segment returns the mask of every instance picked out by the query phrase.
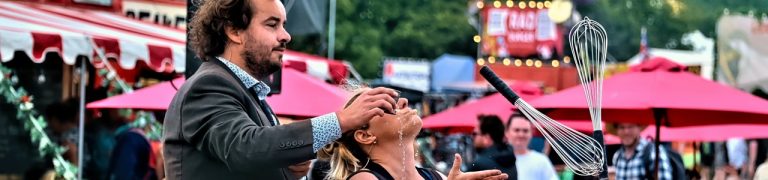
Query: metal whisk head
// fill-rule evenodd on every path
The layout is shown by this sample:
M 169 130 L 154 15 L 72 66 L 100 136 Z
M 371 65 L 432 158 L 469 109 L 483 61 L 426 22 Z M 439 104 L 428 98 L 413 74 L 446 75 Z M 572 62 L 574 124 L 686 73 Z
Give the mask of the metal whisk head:
M 548 117 L 534 108 L 526 102 L 522 100 L 517 100 L 515 105 L 532 123 L 542 134 L 566 165 L 574 171 L 574 173 L 583 176 L 597 176 L 601 171 L 604 163 L 604 153 L 601 144 L 593 138 L 566 126 Z
M 607 33 L 601 24 L 586 17 L 572 28 L 569 34 L 570 42 L 570 46 L 574 55 L 574 59 L 578 72 L 580 81 L 585 93 L 586 100 L 590 110 L 594 130 L 602 130 L 601 107 L 604 72 L 607 52 Z

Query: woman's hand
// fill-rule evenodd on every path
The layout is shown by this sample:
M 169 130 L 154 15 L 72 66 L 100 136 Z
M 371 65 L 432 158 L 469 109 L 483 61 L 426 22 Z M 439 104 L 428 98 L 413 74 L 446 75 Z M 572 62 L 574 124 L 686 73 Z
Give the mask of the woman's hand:
M 508 174 L 503 173 L 499 170 L 489 170 L 470 172 L 461 172 L 460 168 L 462 161 L 461 157 L 457 154 L 455 154 L 454 162 L 447 179 L 450 180 L 504 180 L 508 179 Z

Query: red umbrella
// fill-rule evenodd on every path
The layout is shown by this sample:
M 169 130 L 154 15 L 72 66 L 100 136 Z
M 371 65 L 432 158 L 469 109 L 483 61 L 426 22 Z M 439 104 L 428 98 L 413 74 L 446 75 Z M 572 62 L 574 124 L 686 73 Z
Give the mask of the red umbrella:
M 85 106 L 89 109 L 107 109 L 111 108 L 116 109 L 120 108 L 133 109 L 156 110 L 166 110 L 168 107 L 176 91 L 174 87 L 180 88 L 185 80 L 182 76 L 173 80 L 160 83 L 147 87 L 136 90 L 130 93 L 126 93 L 89 103 Z
M 269 96 L 267 100 L 277 115 L 283 115 L 305 117 L 313 117 L 339 110 L 343 105 L 347 98 L 347 93 L 343 90 L 290 68 L 284 68 L 282 72 L 282 90 L 281 94 Z M 137 90 L 132 93 L 123 94 L 87 104 L 87 108 L 91 109 L 108 108 L 126 108 L 150 110 L 166 110 L 176 92 L 176 88 L 173 87 L 170 82 L 165 82 Z M 180 87 L 184 82 L 184 78 L 178 78 L 173 80 L 175 87 Z
M 726 86 L 707 80 L 686 72 L 652 71 L 648 72 L 650 68 L 633 68 L 637 71 L 617 75 L 604 80 L 603 109 L 603 121 L 612 122 L 625 122 L 645 124 L 652 124 L 658 119 L 664 119 L 667 126 L 682 126 L 716 124 L 735 124 L 768 123 L 768 101 Z M 531 101 L 532 105 L 554 119 L 589 119 L 588 109 L 582 88 L 577 86 L 557 93 L 541 97 Z M 656 58 L 648 63 L 641 64 L 641 66 L 650 66 L 655 63 L 661 63 L 665 65 L 653 65 L 659 67 L 666 67 L 670 69 L 681 69 L 669 64 L 671 61 L 661 58 Z
M 473 101 L 465 103 L 430 116 L 424 118 L 422 126 L 424 128 L 457 128 L 462 129 L 463 132 L 471 132 L 474 127 L 477 126 L 477 116 L 483 114 L 498 115 L 501 119 L 506 120 L 512 113 L 514 106 L 499 93 L 495 93 L 495 94 Z M 540 92 L 537 87 L 529 83 L 517 82 L 510 86 L 525 100 L 537 98 Z
M 752 125 L 738 124 L 730 124 L 728 125 L 714 125 L 702 126 L 680 127 L 676 127 L 672 128 L 668 127 L 661 127 L 660 141 L 701 141 L 705 142 L 718 141 L 724 141 L 730 138 L 743 138 L 747 139 L 756 138 L 768 138 L 768 125 L 758 125 L 750 124 Z M 655 137 L 655 126 L 649 126 L 641 132 L 641 137 Z

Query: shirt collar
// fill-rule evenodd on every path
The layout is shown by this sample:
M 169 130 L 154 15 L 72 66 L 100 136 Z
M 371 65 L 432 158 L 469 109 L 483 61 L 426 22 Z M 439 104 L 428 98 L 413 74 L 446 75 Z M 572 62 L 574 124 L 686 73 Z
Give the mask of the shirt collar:
M 225 64 L 240 80 L 246 88 L 255 90 L 259 100 L 265 100 L 268 94 L 271 90 L 269 86 L 261 81 L 255 78 L 244 70 L 238 66 L 226 59 L 221 57 L 217 57 L 218 60 Z

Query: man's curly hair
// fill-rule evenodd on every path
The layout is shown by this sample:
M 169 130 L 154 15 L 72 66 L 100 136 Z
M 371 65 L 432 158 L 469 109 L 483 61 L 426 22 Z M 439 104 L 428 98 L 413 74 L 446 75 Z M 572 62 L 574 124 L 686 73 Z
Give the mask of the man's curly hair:
M 243 30 L 247 28 L 253 15 L 252 8 L 250 4 L 250 0 L 203 0 L 195 13 L 189 25 L 190 29 L 189 32 L 190 48 L 194 51 L 196 56 L 205 62 L 210 58 L 221 55 L 223 53 L 228 40 L 225 29 L 230 27 L 236 30 Z

